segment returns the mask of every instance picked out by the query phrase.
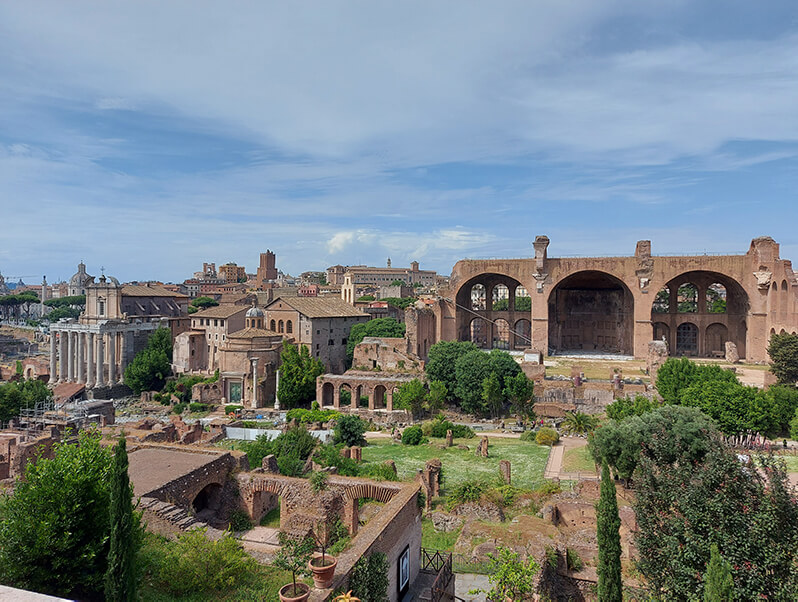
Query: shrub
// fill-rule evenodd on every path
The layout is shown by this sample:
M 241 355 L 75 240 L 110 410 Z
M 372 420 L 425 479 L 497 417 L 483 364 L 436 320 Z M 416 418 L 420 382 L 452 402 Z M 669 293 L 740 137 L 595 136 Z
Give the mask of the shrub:
M 209 410 L 209 406 L 206 404 L 194 402 L 191 402 L 189 405 L 190 412 L 197 412 L 195 413 L 205 412 Z
M 536 431 L 533 431 L 529 430 L 531 431 L 526 431 L 521 434 L 520 439 L 521 441 L 530 442 L 534 442 L 535 440 L 536 435 Z
M 361 466 L 359 472 L 361 476 L 366 476 L 377 480 L 394 481 L 398 481 L 398 476 L 394 473 L 393 469 L 386 464 L 382 463 L 369 463 Z
M 180 415 L 181 414 L 186 410 L 186 404 L 181 402 L 174 405 L 172 409 L 172 413 Z
M 381 602 L 387 599 L 387 591 L 389 582 L 388 575 L 388 562 L 385 554 L 376 552 L 367 557 L 363 555 L 353 567 L 349 580 L 349 587 L 354 595 L 363 600 Z
M 333 419 L 337 419 L 341 415 L 338 411 L 330 409 L 323 410 L 315 409 L 317 410 L 310 409 L 295 408 L 288 411 L 286 415 L 287 420 L 296 420 L 300 423 L 305 424 L 316 422 L 327 422 Z
M 453 437 L 458 438 L 473 438 L 475 435 L 474 430 L 466 425 L 455 424 L 446 420 L 433 420 L 431 423 L 431 427 L 429 436 L 441 438 L 446 437 L 447 430 L 452 430 Z
M 407 445 L 419 445 L 422 441 L 423 437 L 423 433 L 421 427 L 416 425 L 405 428 L 402 434 L 402 444 Z
M 478 501 L 489 488 L 489 486 L 486 482 L 479 480 L 470 480 L 461 483 L 453 488 L 447 497 L 447 507 L 451 509 L 460 504 L 470 502 Z
M 251 573 L 257 570 L 257 562 L 244 551 L 236 540 L 227 534 L 217 541 L 208 540 L 203 529 L 198 529 L 179 536 L 176 542 L 166 542 L 156 550 L 150 550 L 145 563 L 156 585 L 175 596 L 209 594 L 232 586 L 241 575 Z
M 556 430 L 546 427 L 541 427 L 537 432 L 535 438 L 535 442 L 539 445 L 543 445 L 552 446 L 559 441 L 559 436 Z
M 229 404 L 225 406 L 225 414 L 233 413 L 244 408 L 240 405 Z
M 327 444 L 318 447 L 314 456 L 317 462 L 325 467 L 337 467 L 338 474 L 346 476 L 359 476 L 360 472 L 358 463 L 354 460 L 348 457 L 342 456 L 340 452 L 342 445 Z
M 229 521 L 230 529 L 235 532 L 246 531 L 252 528 L 253 525 L 248 515 L 244 510 L 237 509 L 230 512 Z
M 536 489 L 536 493 L 544 496 L 555 495 L 561 492 L 561 486 L 559 482 L 546 480 Z
M 326 489 L 327 485 L 328 477 L 328 473 L 320 471 L 315 471 L 310 474 L 309 480 L 311 487 L 316 494 Z
M 364 436 L 366 429 L 366 424 L 360 417 L 353 415 L 344 415 L 337 420 L 334 432 L 334 439 L 336 443 L 343 443 L 348 446 L 360 446 L 366 443 Z
M 577 571 L 581 570 L 583 568 L 584 564 L 577 551 L 571 548 L 566 548 L 566 563 L 568 570 Z

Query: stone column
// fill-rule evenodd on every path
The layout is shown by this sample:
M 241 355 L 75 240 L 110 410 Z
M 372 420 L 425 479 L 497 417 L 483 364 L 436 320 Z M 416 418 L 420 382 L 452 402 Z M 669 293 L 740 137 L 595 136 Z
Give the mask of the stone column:
M 58 382 L 60 383 L 65 382 L 67 375 L 67 346 L 66 333 L 63 331 L 59 331 L 59 367 L 58 365 L 59 373 Z
M 116 384 L 116 333 L 111 331 L 108 335 L 108 383 L 111 387 Z
M 86 382 L 87 388 L 93 388 L 95 380 L 94 361 L 95 348 L 94 343 L 94 333 L 88 332 L 87 335 L 87 377 Z
M 386 403 L 386 408 L 388 412 L 392 412 L 393 410 L 393 389 L 388 390 L 387 388 L 386 390 L 385 397 Z
M 121 355 L 120 381 L 124 381 L 124 373 L 126 368 L 130 363 L 134 356 L 134 335 L 132 331 L 126 331 L 120 336 L 122 337 L 121 344 L 122 348 Z
M 258 381 L 257 368 L 259 360 L 258 358 L 250 358 L 252 369 L 252 408 L 256 408 L 260 406 L 258 406 Z
M 84 370 L 84 361 L 83 357 L 84 347 L 84 333 L 78 332 L 76 335 L 76 382 L 81 383 L 85 383 Z
M 75 333 L 71 331 L 67 331 L 68 341 L 67 339 L 68 349 L 67 353 L 68 355 L 68 365 L 67 380 L 70 382 L 74 382 L 75 378 Z
M 49 384 L 55 384 L 57 381 L 56 368 L 57 370 L 57 360 L 56 337 L 56 332 L 51 329 L 50 334 L 50 377 Z
M 96 373 L 96 379 L 95 384 L 98 388 L 104 386 L 104 365 L 105 361 L 104 352 L 104 344 L 103 333 L 99 332 L 97 340 L 97 350 Z
M 275 397 L 274 410 L 280 410 L 279 390 L 280 374 L 279 368 L 275 374 Z M 319 397 L 320 400 L 322 399 L 320 395 Z M 322 401 L 320 401 L 321 406 Z

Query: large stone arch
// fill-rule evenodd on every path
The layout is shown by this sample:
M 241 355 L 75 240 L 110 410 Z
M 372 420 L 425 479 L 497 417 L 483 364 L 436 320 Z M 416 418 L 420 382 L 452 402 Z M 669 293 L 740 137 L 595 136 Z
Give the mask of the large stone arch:
M 582 353 L 617 353 L 627 355 L 634 355 L 634 297 L 628 286 L 619 278 L 606 272 L 590 270 L 573 273 L 562 279 L 552 288 L 548 298 L 548 344 L 550 353 L 566 353 L 571 351 Z
M 720 356 L 722 351 L 718 346 L 719 336 L 736 344 L 740 358 L 745 356 L 747 329 L 746 322 L 750 306 L 749 297 L 742 285 L 734 278 L 720 272 L 707 270 L 692 270 L 673 275 L 660 290 L 668 290 L 669 298 L 667 304 L 656 298 L 651 300 L 651 322 L 657 324 L 660 331 L 667 329 L 669 349 L 672 355 L 692 355 L 700 357 Z M 725 311 L 715 311 L 707 300 L 712 297 L 711 290 L 722 291 L 725 303 Z M 695 300 L 680 297 L 680 293 L 689 285 L 696 287 Z M 680 326 L 687 323 L 693 324 L 697 330 L 688 332 L 689 327 L 683 327 L 680 334 Z M 694 347 L 686 343 L 694 333 L 696 337 Z
M 528 284 L 507 274 L 495 272 L 485 272 L 472 275 L 461 283 L 455 294 L 457 339 L 461 341 L 472 341 L 476 335 L 478 347 L 492 348 L 495 341 L 500 341 L 500 347 L 513 349 L 514 345 L 513 326 L 521 319 L 532 320 L 532 309 L 516 309 L 517 293 L 521 290 L 527 297 L 529 288 Z M 484 287 L 484 302 L 474 297 L 475 289 L 481 294 L 480 287 Z M 484 321 L 479 323 L 482 327 L 478 333 L 474 334 L 474 322 L 479 319 Z M 498 320 L 503 330 L 501 337 L 497 331 Z M 509 338 L 505 332 L 509 330 Z

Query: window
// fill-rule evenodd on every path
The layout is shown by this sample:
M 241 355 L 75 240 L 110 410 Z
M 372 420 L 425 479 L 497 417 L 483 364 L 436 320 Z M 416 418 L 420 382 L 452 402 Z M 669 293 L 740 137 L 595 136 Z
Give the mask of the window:
M 103 298 L 99 298 L 101 299 L 98 299 L 98 315 L 101 316 L 105 316 L 105 301 Z
M 220 321 L 220 326 L 223 327 L 224 327 L 224 320 L 220 320 L 219 323 Z
M 292 320 L 288 320 L 286 323 L 286 332 L 288 333 L 292 333 L 293 331 L 293 329 Z
M 330 346 L 334 345 L 334 339 L 329 339 L 328 341 L 328 345 Z
M 319 330 L 316 331 L 318 336 L 320 334 L 320 330 Z
M 214 326 L 218 326 L 217 327 L 219 326 L 218 321 L 218 319 L 215 319 L 214 322 Z
M 341 343 L 342 345 L 346 345 L 347 343 L 347 338 L 343 338 Z
M 320 344 L 316 344 L 316 350 L 319 350 L 320 348 Z
M 279 333 L 283 333 L 284 331 L 284 324 L 283 320 L 279 320 L 278 325 L 278 331 Z
M 276 324 L 274 319 L 273 318 L 270 322 L 270 330 L 275 331 L 276 331 Z

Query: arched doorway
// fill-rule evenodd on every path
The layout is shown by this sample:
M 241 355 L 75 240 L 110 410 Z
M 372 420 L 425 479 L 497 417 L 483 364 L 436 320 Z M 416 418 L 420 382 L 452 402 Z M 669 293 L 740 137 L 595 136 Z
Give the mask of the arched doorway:
M 692 323 L 686 322 L 679 325 L 676 332 L 676 354 L 683 355 L 694 356 L 698 354 L 698 328 Z
M 494 334 L 492 344 L 492 348 L 506 350 L 510 350 L 510 327 L 507 321 L 501 318 L 500 318 L 495 321 L 493 330 Z
M 488 348 L 488 331 L 487 322 L 482 318 L 475 318 L 471 320 L 470 329 L 470 341 L 474 343 L 478 347 L 483 349 Z
M 357 400 L 353 399 L 352 390 L 351 386 L 347 383 L 342 383 L 339 388 L 339 400 L 340 406 L 349 406 L 353 409 L 357 407 Z
M 532 346 L 531 335 L 531 321 L 526 319 L 521 319 L 516 322 L 514 331 L 515 337 L 515 341 L 514 345 L 515 349 L 525 349 Z
M 386 387 L 383 385 L 377 385 L 375 388 L 373 393 L 374 397 L 374 409 L 385 409 L 385 403 Z
M 206 515 L 209 513 L 214 514 L 219 507 L 221 500 L 222 486 L 217 483 L 210 483 L 203 488 L 195 497 L 192 503 L 192 507 L 198 517 L 202 512 Z
M 705 339 L 706 349 L 707 354 L 711 356 L 721 357 L 725 356 L 725 344 L 728 339 L 728 329 L 725 324 L 717 323 L 713 323 L 707 327 Z
M 329 382 L 325 382 L 322 386 L 322 394 L 321 398 L 320 403 L 322 407 L 327 406 L 334 406 L 334 385 Z
M 653 325 L 653 340 L 658 341 L 665 341 L 669 349 L 671 348 L 670 329 L 667 323 L 661 322 L 655 322 Z
M 549 296 L 549 342 L 550 352 L 563 354 L 570 352 L 634 354 L 634 299 L 627 286 L 619 279 L 607 273 L 595 271 L 584 271 L 572 275 L 559 282 Z

